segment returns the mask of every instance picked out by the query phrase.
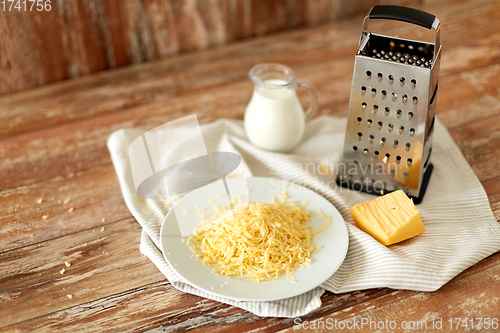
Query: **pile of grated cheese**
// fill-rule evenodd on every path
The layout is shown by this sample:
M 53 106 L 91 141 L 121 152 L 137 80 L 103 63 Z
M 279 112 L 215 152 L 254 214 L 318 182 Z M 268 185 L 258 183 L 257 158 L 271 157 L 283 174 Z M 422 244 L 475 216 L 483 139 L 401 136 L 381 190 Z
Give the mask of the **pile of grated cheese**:
M 294 202 L 286 203 L 286 196 L 281 203 L 273 199 L 273 203 L 252 202 L 248 203 L 239 202 L 231 211 L 217 206 L 211 218 L 202 220 L 195 232 L 188 238 L 188 243 L 193 243 L 192 249 L 196 257 L 200 258 L 204 264 L 209 266 L 215 271 L 226 276 L 253 278 L 254 282 L 278 279 L 281 274 L 285 273 L 287 278 L 293 275 L 295 270 L 311 263 L 311 255 L 315 248 L 312 242 L 312 236 L 324 230 L 329 224 L 329 219 L 324 229 L 312 232 L 309 222 L 309 217 L 315 216 L 302 209 L 306 206 L 298 207 Z

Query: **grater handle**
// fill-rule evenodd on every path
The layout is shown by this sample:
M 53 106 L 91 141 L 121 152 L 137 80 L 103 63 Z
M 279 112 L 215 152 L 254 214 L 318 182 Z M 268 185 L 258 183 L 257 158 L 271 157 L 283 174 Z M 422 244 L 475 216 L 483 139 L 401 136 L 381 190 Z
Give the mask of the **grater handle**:
M 316 113 L 318 108 L 318 102 L 317 93 L 315 88 L 313 84 L 309 81 L 301 79 L 297 79 L 295 85 L 296 89 L 303 89 L 307 90 L 310 96 L 310 104 L 308 108 L 305 112 L 306 121 L 311 119 Z
M 363 22 L 363 32 L 367 31 L 367 25 L 366 19 L 384 19 L 401 21 L 418 25 L 428 29 L 435 29 L 435 39 L 434 58 L 436 58 L 440 47 L 440 21 L 434 15 L 417 9 L 402 6 L 390 5 L 377 5 L 372 8 Z
M 419 25 L 428 29 L 431 29 L 436 18 L 435 16 L 429 13 L 416 9 L 407 7 L 392 5 L 379 5 L 373 7 L 370 12 L 368 16 L 371 19 L 381 19 L 396 20 L 410 23 L 414 24 Z

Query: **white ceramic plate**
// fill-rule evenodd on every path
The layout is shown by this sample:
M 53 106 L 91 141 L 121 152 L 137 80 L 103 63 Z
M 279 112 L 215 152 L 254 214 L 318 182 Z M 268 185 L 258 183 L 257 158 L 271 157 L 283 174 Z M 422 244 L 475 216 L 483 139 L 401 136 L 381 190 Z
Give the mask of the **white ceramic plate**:
M 283 299 L 302 294 L 318 286 L 328 279 L 341 265 L 347 253 L 349 240 L 346 225 L 340 213 L 331 203 L 317 193 L 297 184 L 285 182 L 276 179 L 255 177 L 246 179 L 238 178 L 226 179 L 231 195 L 237 194 L 243 197 L 247 196 L 250 201 L 272 202 L 271 198 L 282 194 L 283 189 L 287 190 L 288 200 L 297 200 L 299 205 L 311 200 L 305 209 L 318 216 L 311 218 L 311 225 L 314 232 L 326 224 L 319 214 L 320 209 L 327 216 L 332 216 L 331 225 L 324 231 L 314 237 L 314 245 L 322 245 L 322 249 L 316 249 L 311 256 L 312 263 L 294 273 L 296 284 L 283 276 L 275 280 L 269 281 L 255 282 L 250 279 L 238 279 L 228 277 L 212 272 L 210 268 L 202 264 L 201 260 L 192 256 L 191 245 L 186 243 L 188 236 L 182 238 L 175 211 L 178 217 L 190 214 L 189 218 L 199 220 L 198 209 L 202 208 L 208 215 L 213 207 L 209 200 L 216 195 L 225 193 L 222 180 L 213 183 L 193 191 L 182 198 L 167 215 L 162 225 L 160 234 L 161 240 L 161 248 L 166 259 L 173 270 L 195 287 L 218 296 L 241 301 L 270 301 Z

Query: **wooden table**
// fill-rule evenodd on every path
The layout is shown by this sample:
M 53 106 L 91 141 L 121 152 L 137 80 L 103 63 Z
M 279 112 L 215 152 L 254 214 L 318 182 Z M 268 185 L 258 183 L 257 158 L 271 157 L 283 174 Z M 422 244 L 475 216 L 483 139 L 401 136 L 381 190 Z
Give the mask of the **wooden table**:
M 105 141 L 113 131 L 126 127 L 138 127 L 146 130 L 194 112 L 202 123 L 223 117 L 241 119 L 253 87 L 246 74 L 255 63 L 270 62 L 286 63 L 297 70 L 298 76 L 312 81 L 319 90 L 320 113 L 346 117 L 355 54 L 363 16 L 357 16 L 335 24 L 279 34 L 238 43 L 220 48 L 99 74 L 0 97 L 0 331 L 147 330 L 162 327 L 166 330 L 243 331 L 264 329 L 268 331 L 293 330 L 293 319 L 277 318 L 261 318 L 235 307 L 177 291 L 139 250 L 141 228 L 132 216 L 124 203 Z M 500 36 L 500 3 L 496 1 L 449 1 L 430 2 L 420 8 L 436 14 L 442 23 L 442 54 L 437 115 L 446 126 L 485 188 L 496 218 L 500 218 Z M 497 253 L 469 268 L 439 290 L 431 293 L 374 289 L 336 295 L 328 292 L 322 298 L 323 306 L 301 320 L 366 318 L 401 321 L 483 317 L 500 318 L 500 254 Z M 414 33 L 419 39 L 426 33 L 409 25 L 395 29 L 391 24 L 380 23 L 388 34 Z

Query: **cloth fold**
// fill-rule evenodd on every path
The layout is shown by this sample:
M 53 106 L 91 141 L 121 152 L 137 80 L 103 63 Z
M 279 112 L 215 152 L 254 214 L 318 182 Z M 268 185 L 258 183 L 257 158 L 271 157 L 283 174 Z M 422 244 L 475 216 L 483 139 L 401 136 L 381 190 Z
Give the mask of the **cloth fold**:
M 323 116 L 313 120 L 308 124 L 301 144 L 291 154 L 282 154 L 265 151 L 250 144 L 246 138 L 241 121 L 223 119 L 201 126 L 203 137 L 207 150 L 234 152 L 242 156 L 242 163 L 233 173 L 243 177 L 259 176 L 264 177 L 274 177 L 301 184 L 317 192 L 331 202 L 341 213 L 346 223 L 350 238 L 349 249 L 346 259 L 334 275 L 321 285 L 306 293 L 292 298 L 270 302 L 241 302 L 222 298 L 202 291 L 192 286 L 169 267 L 160 250 L 159 236 L 161 225 L 166 214 L 176 201 L 173 197 L 145 200 L 137 197 L 132 177 L 128 152 L 130 143 L 145 132 L 135 129 L 124 129 L 114 132 L 108 139 L 108 147 L 119 181 L 125 202 L 133 215 L 143 228 L 140 249 L 158 268 L 174 287 L 182 291 L 237 306 L 260 316 L 295 317 L 304 315 L 322 306 L 320 296 L 327 290 L 336 293 L 379 287 L 425 291 L 435 291 L 462 271 L 500 249 L 500 225 L 494 218 L 484 189 L 441 122 L 436 122 L 431 160 L 434 168 L 423 202 L 417 206 L 427 231 L 409 240 L 386 248 L 354 225 L 350 211 L 352 205 L 370 200 L 375 196 L 338 187 L 335 183 L 337 163 L 341 161 L 346 119 Z

